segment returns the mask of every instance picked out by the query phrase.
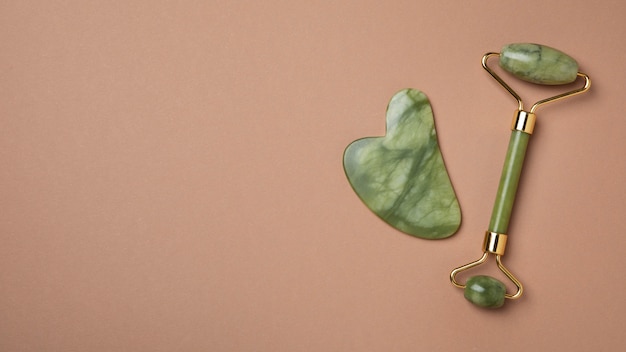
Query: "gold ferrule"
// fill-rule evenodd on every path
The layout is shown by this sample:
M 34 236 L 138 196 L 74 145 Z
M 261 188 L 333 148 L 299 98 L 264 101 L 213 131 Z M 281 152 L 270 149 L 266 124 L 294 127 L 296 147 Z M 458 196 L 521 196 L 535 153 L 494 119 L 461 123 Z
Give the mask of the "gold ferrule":
M 483 243 L 483 247 L 484 251 L 498 255 L 504 255 L 507 241 L 507 234 L 501 234 L 493 232 L 487 231 L 485 235 L 485 238 Z
M 536 118 L 535 114 L 521 110 L 517 110 L 513 118 L 512 122 L 511 129 L 523 132 L 528 134 L 532 134 L 534 129 Z

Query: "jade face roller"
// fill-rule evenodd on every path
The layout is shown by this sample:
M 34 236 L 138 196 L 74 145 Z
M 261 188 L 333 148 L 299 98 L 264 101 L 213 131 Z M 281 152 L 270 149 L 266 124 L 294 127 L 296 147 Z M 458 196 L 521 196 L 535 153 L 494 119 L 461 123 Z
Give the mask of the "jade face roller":
M 533 132 L 536 120 L 535 111 L 542 105 L 585 92 L 590 88 L 590 78 L 585 74 L 578 71 L 578 64 L 573 58 L 555 49 L 542 45 L 521 43 L 507 45 L 498 53 L 486 53 L 482 59 L 482 67 L 517 100 L 518 108 L 515 112 L 511 127 L 512 131 L 490 222 L 483 243 L 483 255 L 477 260 L 457 268 L 451 272 L 450 279 L 453 285 L 464 289 L 464 295 L 466 299 L 478 306 L 488 308 L 500 308 L 506 299 L 517 299 L 523 294 L 523 284 L 501 263 L 507 242 L 507 231 L 524 159 L 530 136 Z M 493 57 L 498 57 L 501 68 L 518 78 L 532 83 L 546 85 L 559 85 L 573 83 L 579 77 L 585 80 L 583 87 L 536 102 L 529 111 L 524 110 L 523 102 L 519 95 L 488 66 L 488 60 Z M 513 283 L 517 288 L 516 293 L 508 293 L 504 284 L 493 277 L 482 275 L 470 277 L 464 285 L 457 280 L 457 274 L 484 263 L 490 255 L 494 255 L 497 266 Z

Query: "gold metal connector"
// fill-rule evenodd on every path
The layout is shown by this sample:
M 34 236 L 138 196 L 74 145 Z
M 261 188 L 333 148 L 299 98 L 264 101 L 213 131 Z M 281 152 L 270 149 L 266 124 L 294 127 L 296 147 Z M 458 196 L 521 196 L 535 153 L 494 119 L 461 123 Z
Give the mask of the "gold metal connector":
M 484 238 L 483 247 L 484 251 L 498 255 L 504 255 L 508 236 L 505 234 L 501 234 L 487 231 Z
M 513 118 L 512 122 L 511 129 L 523 132 L 529 134 L 533 133 L 536 120 L 536 117 L 534 113 L 530 113 L 522 110 L 517 110 Z

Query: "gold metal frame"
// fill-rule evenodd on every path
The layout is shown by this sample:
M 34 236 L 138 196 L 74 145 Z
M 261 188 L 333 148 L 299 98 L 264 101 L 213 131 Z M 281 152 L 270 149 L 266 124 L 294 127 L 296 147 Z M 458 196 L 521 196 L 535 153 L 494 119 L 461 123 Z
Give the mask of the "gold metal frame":
M 482 264 L 487 260 L 491 253 L 495 256 L 497 266 L 514 284 L 518 288 L 515 294 L 506 293 L 504 298 L 515 299 L 521 297 L 523 290 L 523 284 L 502 264 L 502 257 L 504 253 L 507 241 L 507 235 L 487 231 L 483 243 L 484 254 L 477 260 L 464 265 L 453 270 L 450 275 L 450 280 L 454 286 L 465 289 L 466 285 L 458 282 L 456 279 L 457 274 Z

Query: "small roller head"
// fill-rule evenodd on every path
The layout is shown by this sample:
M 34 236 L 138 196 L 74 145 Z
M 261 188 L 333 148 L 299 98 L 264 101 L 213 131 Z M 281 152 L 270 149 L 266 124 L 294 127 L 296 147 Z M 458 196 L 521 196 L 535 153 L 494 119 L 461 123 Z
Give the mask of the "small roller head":
M 499 63 L 502 68 L 520 79 L 537 84 L 550 85 L 558 85 L 571 83 L 576 80 L 578 72 L 578 64 L 574 59 L 560 51 L 550 47 L 542 45 L 526 43 L 516 43 L 504 46 L 501 51 Z
M 480 307 L 487 308 L 498 308 L 504 305 L 506 293 L 506 287 L 502 282 L 490 276 L 478 275 L 479 276 L 474 276 L 468 279 L 464 291 L 464 297 L 472 303 Z

